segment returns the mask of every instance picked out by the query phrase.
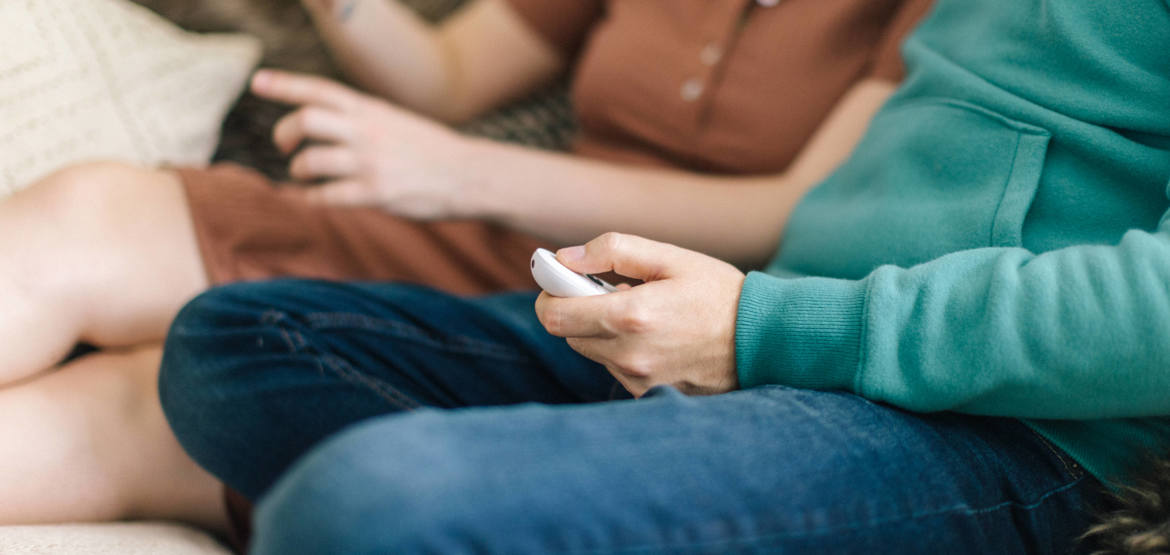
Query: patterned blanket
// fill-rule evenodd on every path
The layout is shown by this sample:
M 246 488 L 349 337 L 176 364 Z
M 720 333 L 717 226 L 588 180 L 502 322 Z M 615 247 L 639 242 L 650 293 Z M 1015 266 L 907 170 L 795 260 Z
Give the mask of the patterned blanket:
M 344 80 L 329 56 L 299 0 L 134 0 L 188 29 L 206 32 L 239 31 L 258 36 L 265 45 L 264 66 L 319 74 Z M 553 150 L 566 150 L 576 130 L 565 84 L 559 83 L 460 127 L 466 133 Z M 287 159 L 272 146 L 270 139 L 271 129 L 288 108 L 245 94 L 226 119 L 220 146 L 215 156 L 215 161 L 232 161 L 257 169 L 274 178 L 285 178 Z M 438 21 L 459 7 L 464 0 L 401 0 L 430 21 Z

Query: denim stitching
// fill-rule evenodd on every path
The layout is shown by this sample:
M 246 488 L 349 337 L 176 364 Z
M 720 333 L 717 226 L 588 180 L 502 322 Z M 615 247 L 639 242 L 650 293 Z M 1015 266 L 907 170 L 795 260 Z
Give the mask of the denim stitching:
M 312 357 L 320 373 L 326 374 L 326 366 L 336 375 L 348 383 L 367 389 L 394 407 L 401 410 L 414 410 L 421 407 L 421 405 L 386 382 L 373 376 L 357 370 L 339 357 L 325 354 L 303 352 L 309 343 L 303 334 L 296 330 L 289 329 L 280 323 L 287 319 L 286 313 L 275 310 L 268 310 L 261 315 L 261 323 L 273 327 L 279 331 L 291 354 L 304 354 Z
M 885 519 L 862 524 L 831 527 L 813 531 L 763 534 L 747 537 L 668 545 L 649 545 L 589 550 L 578 550 L 571 553 L 592 554 L 644 552 L 674 552 L 680 549 L 699 548 L 741 544 L 758 542 L 762 540 L 816 536 L 855 530 L 867 527 L 874 527 L 896 522 L 917 520 L 936 517 L 954 513 L 974 516 L 986 514 L 1014 506 L 1026 510 L 1038 508 L 1050 498 L 1078 486 L 1087 477 L 1083 476 L 1073 481 L 1046 493 L 1032 503 L 1020 504 L 1015 501 L 1005 501 L 992 506 L 980 509 L 969 509 L 965 505 L 961 505 L 919 513 L 912 513 L 906 517 Z M 758 545 L 745 547 L 763 547 Z
M 276 325 L 277 328 L 281 334 L 282 338 L 285 342 L 289 350 L 289 354 L 294 354 L 298 353 L 298 347 L 293 341 L 287 329 L 282 326 Z
M 510 362 L 533 363 L 532 358 L 524 353 L 509 349 L 499 344 L 461 335 L 454 335 L 443 338 L 425 331 L 415 326 L 396 321 L 377 319 L 366 315 L 350 313 L 313 313 L 305 316 L 309 324 L 316 329 L 324 329 L 340 327 L 356 328 L 367 331 L 389 334 L 399 339 L 409 340 L 429 347 L 443 349 L 450 352 L 475 356 L 489 357 Z
M 1070 477 L 1075 478 L 1081 478 L 1085 476 L 1086 472 L 1062 450 L 1041 434 L 1029 426 L 1025 425 L 1029 432 L 1045 446 L 1062 465 Z
M 291 354 L 295 354 L 301 351 L 307 344 L 307 340 L 300 332 L 286 328 L 281 323 L 287 316 L 286 314 L 275 310 L 269 310 L 264 313 L 261 318 L 261 324 L 276 328 L 280 333 Z
M 415 410 L 422 406 L 383 380 L 358 370 L 342 359 L 328 355 L 321 355 L 316 357 L 319 368 L 324 373 L 326 365 L 336 375 L 349 383 L 366 388 L 396 408 L 402 410 Z
M 298 349 L 302 349 L 306 347 L 308 343 L 304 335 L 298 331 L 293 330 L 292 333 L 293 338 L 296 340 L 296 345 Z

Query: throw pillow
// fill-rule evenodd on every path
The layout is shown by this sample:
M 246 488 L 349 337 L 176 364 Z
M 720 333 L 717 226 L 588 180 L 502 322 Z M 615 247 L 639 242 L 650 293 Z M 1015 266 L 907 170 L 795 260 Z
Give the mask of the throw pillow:
M 208 162 L 216 148 L 221 121 L 242 90 L 261 53 L 257 40 L 243 35 L 199 35 L 186 32 L 144 8 L 126 0 L 6 0 L 0 3 L 0 198 L 65 165 L 86 160 L 113 159 L 146 164 L 200 165 Z

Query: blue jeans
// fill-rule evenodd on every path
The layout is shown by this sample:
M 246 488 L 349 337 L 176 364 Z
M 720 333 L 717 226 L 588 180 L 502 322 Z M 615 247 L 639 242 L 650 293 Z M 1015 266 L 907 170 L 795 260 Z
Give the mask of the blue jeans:
M 686 397 L 667 387 L 633 401 L 607 372 L 543 331 L 533 314 L 531 293 L 463 299 L 412 286 L 287 281 L 229 286 L 203 294 L 181 312 L 168 339 L 160 384 L 164 409 L 182 444 L 196 460 L 236 489 L 260 501 L 253 549 L 258 553 L 715 553 L 742 552 L 835 553 L 1069 553 L 1089 521 L 1086 507 L 1097 502 L 1101 485 L 1054 447 L 1016 420 L 948 414 L 913 414 L 844 393 L 768 387 L 703 398 Z

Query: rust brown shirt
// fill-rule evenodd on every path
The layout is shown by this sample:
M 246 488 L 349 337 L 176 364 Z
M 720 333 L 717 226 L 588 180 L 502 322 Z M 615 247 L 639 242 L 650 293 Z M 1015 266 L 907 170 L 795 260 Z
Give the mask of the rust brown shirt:
M 787 167 L 842 96 L 856 83 L 866 77 L 900 81 L 902 70 L 899 47 L 904 37 L 931 7 L 929 0 L 560 0 L 507 0 L 521 18 L 569 59 L 574 59 L 573 102 L 583 129 L 575 148 L 582 155 L 622 162 L 671 166 L 717 173 L 776 173 Z

